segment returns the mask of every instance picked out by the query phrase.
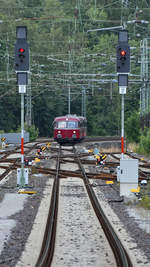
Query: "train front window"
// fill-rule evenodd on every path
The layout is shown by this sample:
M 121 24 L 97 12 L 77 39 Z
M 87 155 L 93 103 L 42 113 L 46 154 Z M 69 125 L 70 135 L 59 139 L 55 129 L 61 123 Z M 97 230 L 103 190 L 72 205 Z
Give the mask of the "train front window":
M 73 129 L 78 127 L 78 125 L 76 121 L 68 121 L 67 126 L 67 128 L 71 128 L 69 129 L 73 128 Z
M 65 128 L 66 128 L 66 125 L 67 127 L 66 121 L 58 121 L 58 128 L 57 126 L 58 129 Z
M 57 124 L 57 128 L 60 129 L 67 129 L 65 128 L 69 129 L 73 129 L 78 128 L 78 122 L 76 121 L 58 121 Z

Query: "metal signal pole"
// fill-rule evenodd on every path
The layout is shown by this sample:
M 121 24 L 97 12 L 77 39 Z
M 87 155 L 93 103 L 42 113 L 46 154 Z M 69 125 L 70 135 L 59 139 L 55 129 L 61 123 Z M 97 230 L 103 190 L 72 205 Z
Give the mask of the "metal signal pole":
M 23 187 L 25 185 L 24 172 L 24 93 L 25 92 L 21 93 L 21 186 Z M 24 89 L 26 92 L 26 86 L 25 84 Z M 22 86 L 18 86 L 20 87 Z M 18 88 L 20 89 L 22 88 Z
M 21 95 L 21 170 L 17 168 L 18 178 L 17 184 L 21 186 L 21 188 L 28 184 L 28 169 L 24 169 L 24 95 L 26 92 L 27 77 L 27 73 L 25 72 L 23 72 L 19 73 L 18 71 L 17 76 L 19 88 L 19 92 Z
M 29 71 L 28 76 L 28 84 L 27 88 L 26 103 L 26 116 L 25 120 L 28 127 L 31 126 L 32 122 L 32 107 L 31 98 L 32 94 L 31 85 L 31 74 Z
M 124 95 L 122 92 L 121 96 L 122 94 L 122 98 L 121 113 L 121 154 L 123 160 L 124 150 Z
M 84 88 L 82 88 L 82 116 L 86 117 L 86 89 Z
M 70 85 L 69 83 L 68 90 L 68 114 L 70 114 L 70 100 L 71 102 L 70 93 Z
M 121 157 L 123 160 L 124 152 L 124 95 L 126 94 L 126 90 L 128 83 L 128 74 L 130 71 L 130 48 L 128 44 L 128 34 L 126 30 L 122 30 L 124 31 L 119 32 L 118 40 L 118 44 L 116 52 L 117 52 L 117 68 L 118 78 L 119 92 L 121 95 Z
M 26 88 L 28 83 L 27 81 L 27 77 L 29 70 L 29 47 L 27 41 L 27 30 L 26 26 L 18 26 L 16 29 L 16 36 L 17 38 L 15 46 L 15 70 L 17 74 L 17 80 L 19 88 L 19 92 L 21 95 L 21 169 L 17 169 L 17 183 L 22 189 L 27 183 L 28 185 L 28 169 L 24 169 L 24 95 L 26 92 Z
M 143 116 L 146 114 L 148 114 L 149 100 L 149 96 L 148 79 L 148 39 L 146 38 L 142 40 L 140 45 L 141 51 L 141 80 L 143 83 L 140 92 L 140 115 Z
M 71 45 L 69 40 L 69 78 L 68 93 L 68 114 L 70 114 L 71 110 L 71 89 L 70 88 L 71 78 L 70 73 L 71 75 Z

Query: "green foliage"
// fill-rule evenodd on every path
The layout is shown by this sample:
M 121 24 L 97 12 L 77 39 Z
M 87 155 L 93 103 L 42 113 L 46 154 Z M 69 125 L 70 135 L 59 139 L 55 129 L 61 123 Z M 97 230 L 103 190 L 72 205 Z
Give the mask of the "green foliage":
M 150 210 L 150 197 L 146 195 L 145 194 L 142 198 L 142 200 L 140 202 L 140 206 L 146 209 Z
M 120 134 L 120 97 L 117 84 L 113 80 L 117 80 L 116 73 L 116 47 L 118 39 L 117 31 L 88 31 L 94 29 L 99 29 L 121 25 L 123 21 L 133 20 L 137 11 L 136 6 L 145 12 L 138 14 L 138 19 L 146 20 L 150 21 L 149 5 L 147 0 L 137 0 L 137 6 L 134 1 L 128 1 L 128 8 L 123 8 L 126 1 L 122 1 L 106 0 L 95 1 L 85 0 L 76 1 L 68 0 L 9 0 L 7 1 L 1 0 L 0 29 L 0 104 L 0 129 L 6 132 L 17 129 L 20 124 L 20 97 L 16 83 L 16 74 L 14 70 L 14 45 L 16 41 L 16 26 L 25 25 L 28 29 L 28 40 L 30 47 L 31 61 L 31 69 L 32 75 L 31 79 L 32 97 L 32 119 L 35 125 L 30 131 L 33 138 L 36 138 L 38 128 L 40 136 L 48 136 L 53 134 L 52 124 L 54 117 L 68 113 L 68 100 L 69 96 L 68 89 L 70 85 L 71 113 L 81 115 L 82 105 L 82 92 L 83 86 L 86 90 L 86 110 L 88 125 L 88 134 L 93 135 L 116 135 Z M 140 29 L 138 24 L 127 24 L 127 29 L 129 32 L 129 40 L 130 46 L 135 47 L 131 52 L 132 57 L 131 64 L 131 73 L 136 76 L 129 76 L 129 83 L 125 105 L 125 129 L 128 140 L 138 142 L 140 133 L 139 128 L 138 115 L 140 94 L 139 89 L 139 84 L 134 82 L 130 84 L 130 80 L 138 79 L 140 72 L 140 41 L 148 35 L 150 29 L 149 25 L 140 24 Z M 140 31 L 140 40 L 135 35 Z M 25 114 L 26 112 L 26 97 L 25 99 Z
M 27 132 L 29 132 L 30 140 L 31 141 L 37 140 L 35 139 L 39 136 L 39 132 L 38 128 L 35 127 L 35 125 L 31 125 L 29 128 L 27 125 L 25 125 L 24 130 Z M 21 126 L 19 126 L 15 132 L 19 132 L 20 134 L 21 130 Z
M 133 142 L 137 143 L 138 142 L 139 142 L 141 132 L 140 131 L 140 117 L 138 112 L 133 112 L 130 117 L 128 117 L 126 121 L 125 126 L 126 137 L 128 141 L 132 143 Z
M 149 155 L 150 155 L 150 128 L 148 129 L 149 128 L 145 128 L 143 133 L 141 134 L 140 139 L 139 145 L 138 152 L 142 154 L 145 153 Z
M 108 95 L 107 97 L 100 94 L 96 93 L 89 102 L 88 104 L 88 108 L 87 112 L 88 116 L 88 134 L 90 135 L 99 136 L 103 136 L 110 135 L 108 136 L 118 135 L 118 128 L 120 117 L 119 119 L 120 110 L 119 101 L 116 101 L 116 98 L 112 99 L 111 100 L 111 96 Z
M 30 141 L 32 141 L 36 140 L 39 135 L 39 131 L 38 128 L 35 127 L 35 125 L 31 125 L 30 127 L 25 126 L 25 129 L 28 133 L 29 131 Z

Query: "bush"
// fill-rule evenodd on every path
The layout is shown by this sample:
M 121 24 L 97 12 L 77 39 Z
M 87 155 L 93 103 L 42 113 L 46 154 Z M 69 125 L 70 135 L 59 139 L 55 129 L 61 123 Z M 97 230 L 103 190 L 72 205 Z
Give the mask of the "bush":
M 139 114 L 138 112 L 134 112 L 127 120 L 125 124 L 125 127 L 126 137 L 129 143 L 130 142 L 134 142 L 138 143 L 140 139 L 140 125 Z
M 34 125 L 29 126 L 25 125 L 24 128 L 26 132 L 29 132 L 30 137 L 30 141 L 32 141 L 36 140 L 37 136 L 38 138 L 39 133 L 39 129 L 34 127 L 36 126 Z M 21 127 L 18 127 L 16 131 L 17 132 L 21 132 Z
M 30 137 L 30 141 L 32 141 L 36 140 L 37 136 L 38 138 L 39 133 L 39 129 L 34 127 L 36 126 L 34 125 L 33 125 L 29 127 L 25 126 L 25 129 L 28 133 L 29 131 Z
M 140 206 L 146 209 L 150 209 L 150 197 L 146 196 L 143 196 L 143 197 L 140 203 Z
M 145 128 L 143 133 L 140 138 L 140 141 L 139 145 L 138 152 L 144 154 L 142 153 L 150 154 L 150 128 L 148 129 L 149 128 Z

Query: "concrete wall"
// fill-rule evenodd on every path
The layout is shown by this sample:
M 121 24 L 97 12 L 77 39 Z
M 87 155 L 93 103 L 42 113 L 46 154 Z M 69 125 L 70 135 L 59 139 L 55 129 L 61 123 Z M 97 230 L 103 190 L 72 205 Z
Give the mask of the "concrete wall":
M 6 141 L 4 141 L 8 144 L 20 144 L 21 142 L 21 133 L 2 133 L 4 134 L 0 134 L 0 145 L 1 143 L 1 138 L 4 137 L 6 138 Z M 29 134 L 28 132 L 24 132 L 24 143 L 30 142 L 29 141 Z

